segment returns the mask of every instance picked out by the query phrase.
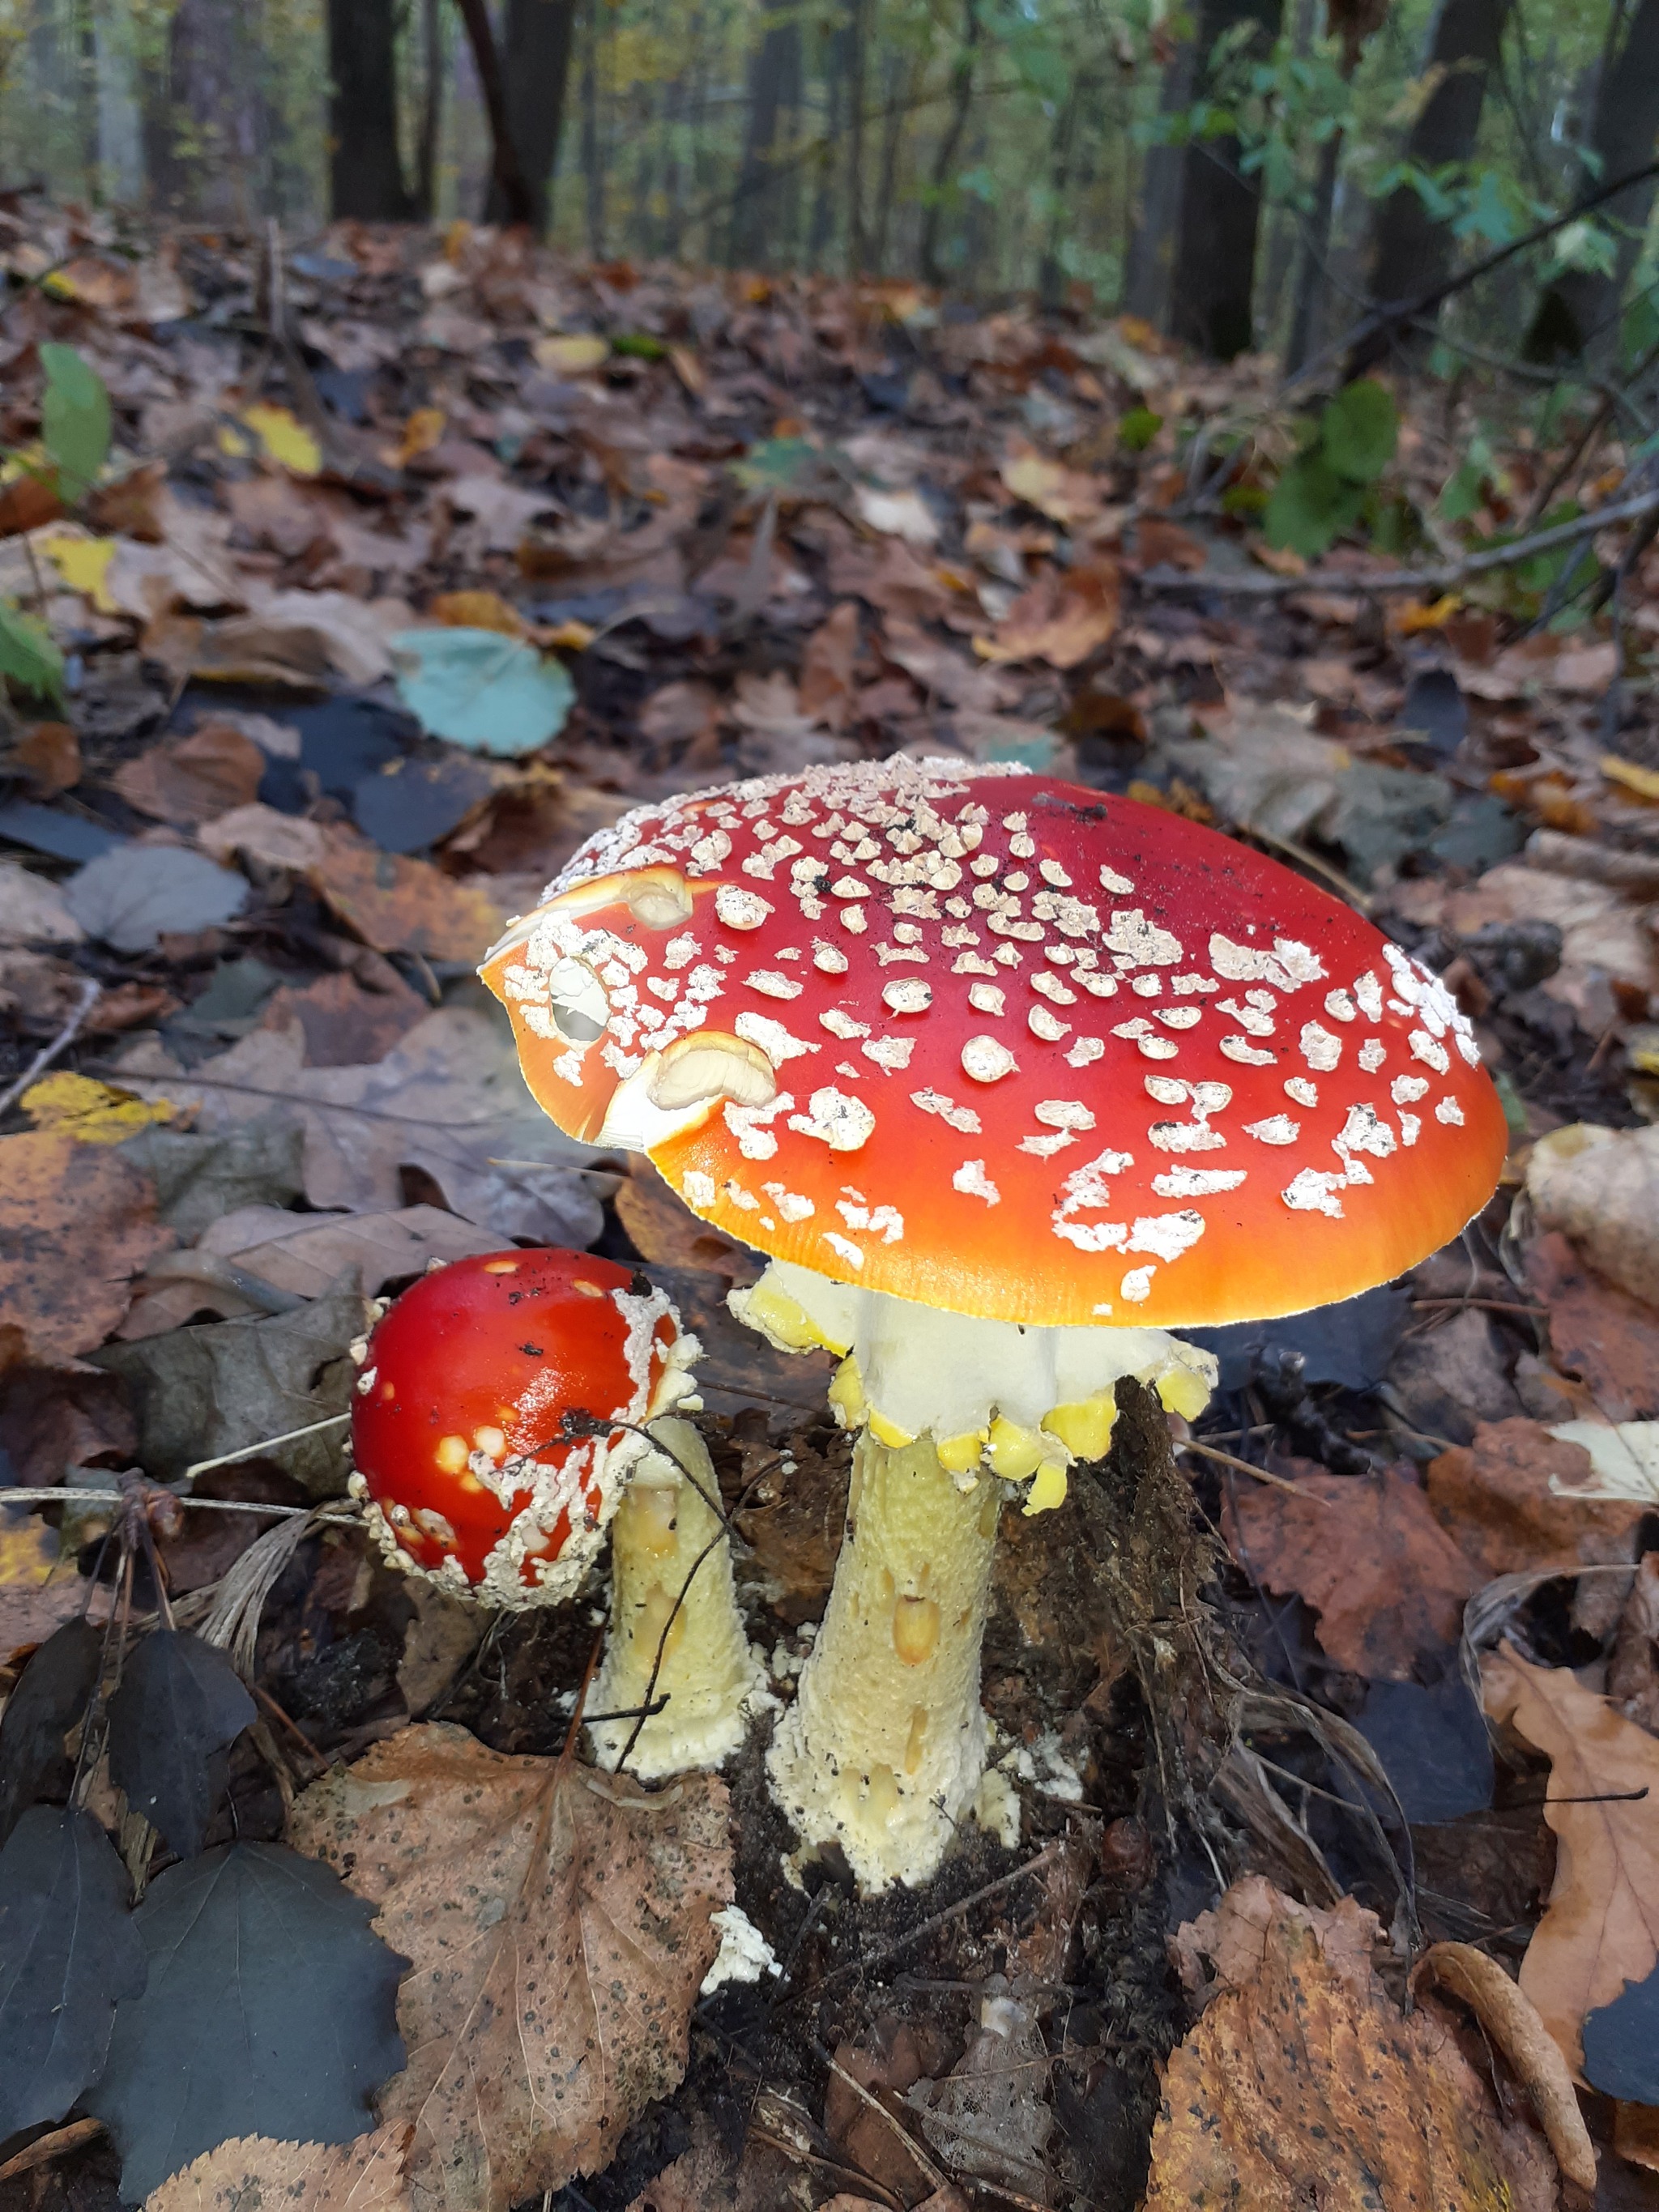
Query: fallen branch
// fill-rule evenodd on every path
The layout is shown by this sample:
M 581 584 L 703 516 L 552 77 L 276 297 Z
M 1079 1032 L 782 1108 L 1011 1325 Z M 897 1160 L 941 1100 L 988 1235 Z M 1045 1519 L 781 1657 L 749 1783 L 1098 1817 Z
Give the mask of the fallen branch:
M 57 1056 L 76 1038 L 100 994 L 102 985 L 94 978 L 83 981 L 74 1009 L 55 1036 L 39 1051 L 25 1070 L 0 1095 L 0 1115 L 8 1112 Z
M 1476 575 L 1516 564 L 1540 553 L 1583 539 L 1602 529 L 1659 511 L 1659 491 L 1650 491 L 1498 547 L 1485 549 L 1455 561 L 1413 570 L 1389 570 L 1368 574 L 1343 569 L 1313 568 L 1294 576 L 1217 574 L 1208 571 L 1188 572 L 1161 565 L 1142 573 L 1141 587 L 1158 592 L 1187 591 L 1237 597 L 1268 598 L 1314 590 L 1371 595 L 1445 590 Z

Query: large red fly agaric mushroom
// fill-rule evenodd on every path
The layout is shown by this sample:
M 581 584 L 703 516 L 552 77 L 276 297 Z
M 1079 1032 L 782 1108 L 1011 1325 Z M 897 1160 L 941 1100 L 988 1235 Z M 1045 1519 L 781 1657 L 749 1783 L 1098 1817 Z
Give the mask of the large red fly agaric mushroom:
M 1411 1266 L 1455 1234 L 1490 1194 L 1504 1152 L 1504 1119 L 1462 1015 L 1444 987 L 1350 909 L 1279 865 L 1176 815 L 1008 769 L 903 758 L 743 783 L 639 810 L 589 842 L 481 971 L 511 1013 L 527 1083 L 570 1134 L 641 1149 L 696 1213 L 774 1257 L 761 1283 L 732 1302 L 775 1342 L 842 1355 L 831 1399 L 860 1437 L 844 1550 L 822 1632 L 769 1755 L 774 1786 L 808 1840 L 836 1838 L 866 1884 L 927 1877 L 975 1794 L 985 1759 L 978 1656 L 1003 1482 L 1025 1482 L 1028 1511 L 1061 1502 L 1070 1459 L 1104 1452 L 1120 1376 L 1139 1377 L 1183 1413 L 1201 1407 L 1214 1365 L 1166 1330 L 1283 1315 L 1346 1297 Z

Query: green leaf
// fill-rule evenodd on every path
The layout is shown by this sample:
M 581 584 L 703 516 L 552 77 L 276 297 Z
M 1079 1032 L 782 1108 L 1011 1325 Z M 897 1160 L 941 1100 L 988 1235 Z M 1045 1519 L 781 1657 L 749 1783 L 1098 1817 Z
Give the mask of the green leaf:
M 1486 479 L 1486 471 L 1477 460 L 1466 459 L 1445 483 L 1437 503 L 1439 513 L 1445 521 L 1452 523 L 1462 520 L 1476 511 L 1481 503 Z
M 1344 481 L 1329 465 L 1321 452 L 1304 456 L 1283 473 L 1270 499 L 1264 519 L 1264 532 L 1270 545 L 1291 550 L 1307 558 L 1317 557 L 1359 517 L 1364 501 L 1364 486 Z
M 62 655 L 46 627 L 38 618 L 24 613 L 11 601 L 0 599 L 0 676 L 31 695 L 62 701 L 64 670 Z
M 745 456 L 732 464 L 732 473 L 744 489 L 804 492 L 821 483 L 827 464 L 824 451 L 805 438 L 789 437 L 760 441 L 751 447 Z
M 619 356 L 637 358 L 650 362 L 657 362 L 667 358 L 668 346 L 659 338 L 648 333 L 624 333 L 611 337 L 611 345 L 612 354 Z
M 1127 453 L 1139 453 L 1148 448 L 1162 427 L 1164 419 L 1162 415 L 1142 404 L 1130 410 L 1119 419 L 1116 434 L 1119 445 Z
M 1394 456 L 1398 434 L 1398 420 L 1393 400 L 1385 387 L 1372 378 L 1352 382 L 1327 404 L 1322 418 L 1322 449 L 1325 461 L 1334 474 L 1350 483 L 1363 485 L 1376 482 Z
M 75 349 L 48 342 L 39 346 L 39 355 L 46 381 L 42 401 L 42 441 L 58 470 L 63 498 L 71 506 L 84 498 L 97 480 L 109 453 L 112 429 L 110 398 L 101 378 Z
M 532 646 L 493 630 L 459 627 L 404 631 L 391 640 L 399 696 L 428 734 L 449 739 L 471 750 L 515 757 L 532 751 L 559 732 L 576 697 L 573 681 L 560 661 L 540 655 Z

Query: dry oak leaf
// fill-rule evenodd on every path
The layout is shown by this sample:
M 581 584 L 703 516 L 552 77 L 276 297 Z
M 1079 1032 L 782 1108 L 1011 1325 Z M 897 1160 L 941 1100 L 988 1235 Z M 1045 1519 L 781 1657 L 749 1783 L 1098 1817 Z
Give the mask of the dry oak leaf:
M 6 1197 L 0 1228 L 0 1370 L 25 1357 L 44 1364 L 63 1364 L 103 1343 L 127 1310 L 130 1282 L 155 1253 L 175 1242 L 173 1231 L 155 1222 L 155 1190 L 150 1180 L 103 1144 L 82 1145 L 67 1133 L 48 1131 L 0 1138 L 0 1187 Z
M 345 2143 L 293 2142 L 258 2136 L 236 2137 L 221 2143 L 171 2177 L 145 2200 L 143 2212 L 409 2212 L 410 2199 L 403 2169 L 412 2129 L 406 2124 L 388 2124 Z
M 322 858 L 308 871 L 313 887 L 344 923 L 375 951 L 416 952 L 428 959 L 475 964 L 501 933 L 506 916 L 487 892 L 447 876 L 427 861 L 383 852 L 338 828 L 325 834 Z
M 1322 1647 L 1339 1665 L 1369 1680 L 1404 1681 L 1416 1679 L 1415 1662 L 1432 1660 L 1459 1643 L 1463 1604 L 1484 1579 L 1437 1521 L 1424 1492 L 1410 1475 L 1386 1470 L 1372 1478 L 1302 1475 L 1294 1492 L 1254 1486 L 1230 1490 L 1222 1526 L 1235 1555 L 1256 1581 L 1274 1592 L 1297 1594 L 1320 1615 L 1316 1635 Z
M 1360 1960 L 1328 1957 L 1316 1929 L 1290 1900 L 1272 1893 L 1276 1909 L 1263 1932 L 1261 1966 L 1244 1986 L 1223 1989 L 1168 2062 L 1144 2212 L 1197 2212 L 1197 2208 L 1244 2207 L 1256 2212 L 1554 2212 L 1554 2166 L 1539 2138 L 1524 2123 L 1504 2123 L 1482 2080 L 1462 2056 L 1444 2015 L 1429 2004 L 1407 2020 Z
M 1508 1649 L 1482 1660 L 1485 1709 L 1491 1718 L 1508 1723 L 1553 1762 L 1545 1817 L 1558 1838 L 1555 1876 L 1546 1910 L 1522 1960 L 1519 1981 L 1573 2068 L 1582 2068 L 1584 2015 L 1614 2002 L 1626 1984 L 1645 1980 L 1659 1958 L 1659 1741 L 1620 1713 L 1608 1699 L 1583 1688 L 1569 1669 L 1534 1667 Z
M 1615 1422 L 1659 1415 L 1659 1309 L 1605 1281 L 1582 1261 L 1565 1237 L 1551 1231 L 1536 1238 L 1527 1253 L 1527 1276 L 1531 1287 L 1548 1304 L 1550 1346 L 1555 1363 L 1564 1372 L 1583 1377 L 1603 1417 Z
M 691 2008 L 718 1945 L 709 1915 L 732 1898 L 727 1791 L 715 1777 L 696 1773 L 655 1794 L 573 1763 L 495 1753 L 454 1725 L 412 1725 L 307 1790 L 295 1805 L 289 1837 L 295 1848 L 324 1859 L 378 1907 L 377 1932 L 413 1963 L 399 1992 L 398 2023 L 409 2049 L 408 2068 L 380 2095 L 383 2116 L 416 2123 L 409 2172 L 416 2207 L 495 2212 L 607 2164 L 626 2125 L 683 2078 Z

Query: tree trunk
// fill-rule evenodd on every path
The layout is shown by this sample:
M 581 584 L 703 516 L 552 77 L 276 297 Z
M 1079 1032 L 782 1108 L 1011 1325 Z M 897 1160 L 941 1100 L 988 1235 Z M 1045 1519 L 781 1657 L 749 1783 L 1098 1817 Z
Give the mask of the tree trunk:
M 848 99 L 850 111 L 847 137 L 848 262 L 849 275 L 855 278 L 863 275 L 868 253 L 864 215 L 865 111 L 867 78 L 866 68 L 872 0 L 853 0 L 848 30 L 849 43 Z
M 972 102 L 975 65 L 982 24 L 976 0 L 964 0 L 962 40 L 953 69 L 951 99 L 947 123 L 935 153 L 929 191 L 922 218 L 919 265 L 925 283 L 940 286 L 944 280 L 939 261 L 939 234 L 946 194 L 951 186 Z
M 1430 173 L 1474 156 L 1488 77 L 1496 70 L 1512 0 L 1440 0 L 1424 58 L 1423 72 L 1440 71 L 1439 81 L 1416 119 L 1406 145 L 1407 159 Z M 1378 210 L 1373 228 L 1369 286 L 1371 300 L 1382 306 L 1419 296 L 1444 281 L 1451 267 L 1455 242 L 1447 222 L 1434 218 L 1419 192 L 1408 184 L 1399 185 Z M 1426 334 L 1382 331 L 1357 353 L 1350 365 L 1355 373 L 1380 359 L 1392 341 L 1410 354 L 1426 349 Z
M 1567 270 L 1552 282 L 1540 298 L 1526 348 L 1531 357 L 1548 360 L 1589 359 L 1602 363 L 1616 357 L 1621 303 L 1653 209 L 1656 181 L 1650 179 L 1607 202 L 1599 213 L 1618 240 L 1613 271 Z M 1598 164 L 1586 172 L 1582 188 L 1587 191 L 1637 171 L 1653 159 L 1659 132 L 1659 0 L 1636 0 L 1618 50 L 1604 55 L 1592 123 L 1591 143 Z
M 1080 76 L 1055 118 L 1051 158 L 1051 201 L 1048 222 L 1038 277 L 1039 303 L 1046 312 L 1057 312 L 1063 303 L 1066 279 L 1060 255 L 1064 241 L 1066 195 L 1071 178 L 1073 149 L 1081 105 L 1091 88 Z
M 1149 147 L 1142 168 L 1137 216 L 1125 270 L 1123 303 L 1125 310 L 1162 330 L 1168 319 L 1171 278 L 1180 227 L 1182 196 L 1187 156 L 1185 149 L 1167 143 Z M 1160 115 L 1166 118 L 1181 113 L 1191 105 L 1199 73 L 1199 47 L 1194 40 L 1182 46 L 1164 68 L 1160 94 Z
M 538 235 L 545 234 L 550 213 L 551 181 L 556 166 L 574 27 L 574 0 L 507 0 L 505 27 L 503 85 L 507 128 L 528 199 L 531 225 Z M 510 219 L 499 175 L 493 179 L 486 206 L 486 219 L 495 222 Z
M 1166 327 L 1169 334 L 1215 359 L 1229 360 L 1249 347 L 1253 337 L 1252 297 L 1260 205 L 1258 181 L 1240 173 L 1241 148 L 1234 137 L 1195 142 L 1182 149 L 1179 210 Z M 1253 27 L 1263 48 L 1277 33 L 1283 0 L 1199 0 L 1196 41 L 1202 82 L 1218 41 L 1242 27 Z
M 844 13 L 829 34 L 825 60 L 825 150 L 817 161 L 817 183 L 807 246 L 809 264 L 815 269 L 823 268 L 834 237 L 836 190 L 838 174 L 837 152 L 845 126 L 848 86 L 851 73 L 851 27 Z
M 411 210 L 398 159 L 393 0 L 328 0 L 327 20 L 330 96 L 331 207 L 332 217 L 395 222 L 407 219 Z
M 417 219 L 430 222 L 436 213 L 436 173 L 441 126 L 445 58 L 441 0 L 422 0 L 422 101 L 416 149 L 416 179 L 414 211 Z
M 593 261 L 605 258 L 605 176 L 599 108 L 599 44 L 600 33 L 599 0 L 586 0 L 581 86 L 581 149 L 585 189 L 585 210 L 588 252 Z
M 878 167 L 876 216 L 871 249 L 872 267 L 878 276 L 886 273 L 892 216 L 897 204 L 896 185 L 899 156 L 915 88 L 916 64 L 914 56 L 902 58 L 895 53 L 886 73 L 886 113 L 884 120 L 881 155 Z
M 739 267 L 787 264 L 793 257 L 797 228 L 799 179 L 793 161 L 802 99 L 802 52 L 799 15 L 793 11 L 770 19 L 750 60 L 745 141 L 730 225 L 728 260 Z

